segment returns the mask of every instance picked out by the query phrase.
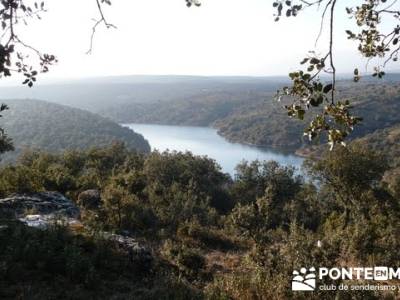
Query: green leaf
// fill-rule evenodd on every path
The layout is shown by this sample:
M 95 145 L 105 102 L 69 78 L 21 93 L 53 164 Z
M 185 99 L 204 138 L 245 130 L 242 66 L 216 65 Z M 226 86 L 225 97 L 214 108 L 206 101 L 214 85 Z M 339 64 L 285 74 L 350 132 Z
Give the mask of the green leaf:
M 300 63 L 300 64 L 304 64 L 308 62 L 309 60 L 309 58 L 304 58 Z
M 323 89 L 323 93 L 325 93 L 325 94 L 332 90 L 333 86 L 332 84 L 330 84 L 326 85 Z

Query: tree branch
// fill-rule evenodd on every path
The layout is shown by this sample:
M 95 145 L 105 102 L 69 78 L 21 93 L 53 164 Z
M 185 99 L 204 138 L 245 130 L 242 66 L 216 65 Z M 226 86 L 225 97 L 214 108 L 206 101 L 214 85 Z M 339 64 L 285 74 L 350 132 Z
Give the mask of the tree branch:
M 336 2 L 338 0 L 333 0 L 332 4 L 331 5 L 330 24 L 330 34 L 329 49 L 330 65 L 332 69 L 332 82 L 331 99 L 331 103 L 334 104 L 334 99 L 336 80 L 336 69 L 334 64 L 333 55 L 333 33 L 334 25 L 333 27 L 334 21 L 334 13 Z
M 324 21 L 325 19 L 325 15 L 330 4 L 331 4 L 332 0 L 330 0 L 326 5 L 322 14 L 321 18 L 320 29 L 317 37 L 315 43 L 315 48 L 322 34 Z
M 93 49 L 94 36 L 95 36 L 96 31 L 97 27 L 101 24 L 103 24 L 105 25 L 107 29 L 112 28 L 117 28 L 116 26 L 108 22 L 104 15 L 103 10 L 101 5 L 100 0 L 96 0 L 96 2 L 99 14 L 100 14 L 100 19 L 96 20 L 94 25 L 92 28 L 92 33 L 90 39 L 90 46 L 86 54 L 91 54 Z M 106 3 L 111 4 L 110 2 L 106 2 Z M 104 2 L 104 1 L 105 0 L 101 1 Z

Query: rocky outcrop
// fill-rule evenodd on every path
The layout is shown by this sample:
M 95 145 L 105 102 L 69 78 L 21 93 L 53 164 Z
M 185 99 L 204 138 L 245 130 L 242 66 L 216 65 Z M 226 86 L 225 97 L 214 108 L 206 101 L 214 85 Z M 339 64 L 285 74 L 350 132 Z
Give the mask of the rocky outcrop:
M 79 209 L 73 202 L 58 192 L 39 192 L 41 193 L 23 194 L 14 194 L 7 198 L 0 199 L 0 213 L 2 216 L 19 217 L 25 216 L 29 214 L 32 215 L 54 215 L 63 216 L 69 218 L 79 218 Z
M 45 229 L 52 225 L 63 225 L 68 226 L 72 229 L 79 230 L 84 228 L 83 224 L 76 218 L 72 218 L 57 214 L 51 214 L 43 215 L 37 214 L 35 215 L 29 214 L 18 218 L 18 220 L 22 222 L 31 227 L 37 227 L 35 228 Z
M 129 261 L 135 268 L 138 271 L 144 272 L 142 271 L 150 270 L 153 262 L 153 258 L 152 254 L 150 250 L 144 246 L 140 245 L 136 240 L 130 237 L 114 234 L 108 234 L 107 238 L 115 243 L 119 249 L 123 251 L 128 255 Z
M 82 229 L 86 227 L 79 221 L 80 211 L 78 207 L 70 200 L 58 192 L 40 192 L 42 193 L 24 194 L 16 194 L 4 199 L 0 199 L 0 217 L 3 218 L 17 219 L 29 226 L 44 229 L 55 223 L 67 225 L 73 229 Z M 143 271 L 150 270 L 153 261 L 153 257 L 151 251 L 147 247 L 140 245 L 138 241 L 127 235 L 121 235 L 104 232 L 98 232 L 103 238 L 112 242 L 121 252 L 125 253 L 131 265 L 138 271 Z M 88 190 L 79 195 L 80 206 L 88 208 L 94 208 L 99 206 L 101 200 L 99 191 L 95 190 Z
M 44 228 L 48 227 L 50 224 L 59 223 L 75 226 L 82 226 L 78 220 L 80 215 L 78 207 L 70 200 L 58 192 L 39 192 L 41 193 L 21 194 L 14 194 L 7 198 L 0 199 L 0 216 L 17 219 L 31 227 Z

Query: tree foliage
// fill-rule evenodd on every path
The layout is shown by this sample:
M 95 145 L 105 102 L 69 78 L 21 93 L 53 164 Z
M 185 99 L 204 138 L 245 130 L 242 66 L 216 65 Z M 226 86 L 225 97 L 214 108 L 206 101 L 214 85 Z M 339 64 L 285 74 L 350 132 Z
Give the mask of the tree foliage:
M 302 70 L 288 74 L 294 85 L 285 88 L 278 92 L 278 97 L 286 96 L 293 99 L 293 104 L 286 106 L 289 116 L 296 117 L 303 119 L 305 112 L 312 107 L 322 107 L 305 130 L 305 135 L 312 139 L 322 132 L 327 132 L 331 148 L 338 143 L 343 143 L 345 139 L 353 130 L 354 126 L 358 124 L 363 119 L 353 115 L 351 111 L 352 107 L 348 99 L 336 99 L 336 71 L 333 46 L 334 42 L 335 16 L 337 0 L 319 0 L 315 1 L 274 1 L 272 6 L 276 8 L 276 22 L 283 16 L 289 17 L 296 16 L 303 10 L 315 6 L 323 7 L 321 26 L 317 41 L 323 32 L 324 20 L 328 19 L 329 49 L 326 54 L 318 55 L 311 51 L 309 56 L 303 59 L 301 63 L 306 66 L 306 71 Z M 396 61 L 399 49 L 397 45 L 400 29 L 398 21 L 400 15 L 397 0 L 389 3 L 385 0 L 363 0 L 352 6 L 346 8 L 346 13 L 354 19 L 359 31 L 358 33 L 346 30 L 349 39 L 359 42 L 357 48 L 361 55 L 369 59 L 374 58 L 386 58 L 382 65 L 376 67 L 373 76 L 381 78 L 385 74 L 381 69 L 390 60 Z M 331 78 L 330 82 L 324 83 L 320 77 L 320 73 L 328 73 Z M 354 81 L 359 81 L 361 74 L 356 66 L 354 72 Z M 390 32 L 385 31 L 387 27 L 391 27 Z

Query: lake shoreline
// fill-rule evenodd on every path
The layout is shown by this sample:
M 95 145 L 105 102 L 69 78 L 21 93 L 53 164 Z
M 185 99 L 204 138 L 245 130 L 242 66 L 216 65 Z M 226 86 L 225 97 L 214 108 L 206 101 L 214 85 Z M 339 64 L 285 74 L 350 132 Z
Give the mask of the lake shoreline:
M 218 134 L 217 129 L 211 127 L 197 126 L 183 126 L 135 123 L 126 124 L 120 124 L 142 135 L 150 142 L 152 150 L 166 151 L 167 150 L 184 152 L 189 151 L 196 155 L 204 155 L 216 161 L 221 167 L 224 172 L 234 175 L 236 166 L 243 161 L 255 161 L 253 160 L 268 161 L 273 160 L 278 162 L 283 165 L 292 165 L 297 168 L 301 167 L 303 159 L 292 152 L 288 153 L 279 149 L 268 147 L 263 147 L 230 141 L 224 137 Z
M 301 151 L 304 148 L 299 148 L 296 146 L 279 145 L 277 144 L 266 146 L 268 145 L 259 144 L 248 142 L 230 137 L 221 133 L 218 127 L 214 126 L 189 125 L 179 124 L 175 124 L 153 123 L 121 123 L 120 125 L 124 127 L 129 127 L 130 124 L 144 125 L 153 126 L 174 126 L 178 127 L 201 128 L 207 128 L 214 129 L 220 137 L 233 144 L 243 145 L 257 148 L 258 149 L 266 151 L 277 151 L 287 155 L 293 155 L 306 158 L 309 156 L 303 155 Z

